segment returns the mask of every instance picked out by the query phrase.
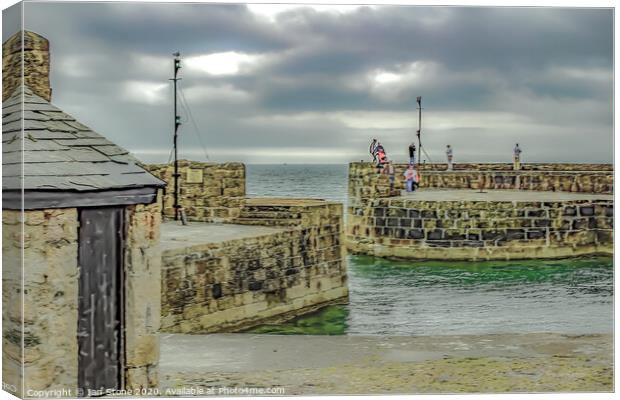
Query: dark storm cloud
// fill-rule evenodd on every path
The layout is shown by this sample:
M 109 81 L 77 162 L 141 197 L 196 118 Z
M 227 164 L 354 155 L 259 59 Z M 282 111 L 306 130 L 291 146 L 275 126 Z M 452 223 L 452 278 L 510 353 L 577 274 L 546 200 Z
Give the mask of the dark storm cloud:
M 324 57 L 333 57 L 334 70 L 339 72 L 341 63 L 354 64 L 359 68 L 409 60 L 413 57 L 417 59 L 434 59 L 457 69 L 477 67 L 499 66 L 509 68 L 520 66 L 538 67 L 550 63 L 576 62 L 576 55 L 583 59 L 579 62 L 610 66 L 612 61 L 612 14 L 607 10 L 567 10 L 529 9 L 427 8 L 402 6 L 360 11 L 340 17 L 326 17 L 320 13 L 309 11 L 303 12 L 304 22 L 300 23 L 298 17 L 278 19 L 284 30 L 300 30 L 311 39 L 324 38 L 325 45 L 286 62 L 297 74 L 306 64 L 310 71 L 327 67 Z
M 56 21 L 63 20 L 69 21 L 74 38 L 88 39 L 90 43 L 94 42 L 101 46 L 111 47 L 119 51 L 137 51 L 168 55 L 177 48 L 187 52 L 213 52 L 233 50 L 251 52 L 282 49 L 288 46 L 287 38 L 268 24 L 257 20 L 244 5 L 165 4 L 161 3 L 112 3 L 106 4 L 80 3 L 62 4 L 50 2 L 26 4 L 28 18 L 32 23 L 49 29 L 56 25 Z
M 448 140 L 463 157 L 490 161 L 503 159 L 517 138 L 537 160 L 572 160 L 611 161 L 613 13 L 605 9 L 402 7 L 361 7 L 340 13 L 305 7 L 292 8 L 268 18 L 243 5 L 113 3 L 25 3 L 25 27 L 51 39 L 53 101 L 122 145 L 164 162 L 169 149 L 171 52 L 178 50 L 185 56 L 182 86 L 204 140 L 215 158 L 269 161 L 326 161 L 317 155 L 328 145 L 338 163 L 363 157 L 368 136 L 379 135 L 393 148 L 405 146 L 415 128 L 415 96 L 424 96 L 429 151 L 437 157 Z M 241 60 L 238 71 L 208 73 L 215 60 L 190 62 L 192 57 L 205 56 L 217 52 Z M 183 142 L 187 148 L 200 146 L 187 112 L 184 108 Z M 539 147 L 538 143 L 559 142 L 567 147 L 559 150 L 553 146 Z M 288 154 L 307 149 L 307 157 L 286 158 Z M 585 129 L 593 140 L 582 140 Z
M 466 70 L 489 69 L 500 71 L 510 80 L 513 74 L 535 75 L 548 65 L 561 65 L 612 68 L 612 14 L 607 10 L 580 10 L 439 8 L 430 10 L 418 7 L 386 7 L 375 11 L 362 10 L 342 17 L 322 17 L 320 13 L 305 11 L 306 23 L 300 24 L 294 19 L 280 18 L 285 30 L 304 29 L 313 42 L 322 39 L 321 45 L 312 47 L 288 58 L 273 69 L 276 73 L 302 75 L 324 71 L 326 75 L 339 76 L 416 60 L 433 60 L 448 67 L 447 73 L 455 73 Z M 448 105 L 452 99 L 462 103 L 465 99 L 484 102 L 488 88 L 472 89 L 463 84 L 465 91 L 455 88 L 441 97 L 437 105 Z M 584 83 L 577 80 L 561 82 L 566 94 L 583 90 Z M 439 21 L 430 24 L 427 19 Z M 402 104 L 408 108 L 412 102 Z M 519 84 L 518 80 L 507 83 Z M 540 89 L 545 92 L 543 82 Z M 539 90 L 535 84 L 533 90 Z

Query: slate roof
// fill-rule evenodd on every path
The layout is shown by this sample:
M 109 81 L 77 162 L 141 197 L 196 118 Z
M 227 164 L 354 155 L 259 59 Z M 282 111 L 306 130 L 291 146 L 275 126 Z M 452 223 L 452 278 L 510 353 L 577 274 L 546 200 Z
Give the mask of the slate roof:
M 20 190 L 22 186 L 22 154 L 23 156 L 23 184 L 24 190 L 86 191 L 148 187 L 161 187 L 166 184 L 138 165 L 138 161 L 126 150 L 116 145 L 32 92 L 28 87 L 24 87 L 23 107 L 20 87 L 2 106 L 2 150 L 3 154 L 2 183 L 3 190 Z M 22 123 L 22 108 L 23 110 L 23 152 L 21 136 Z

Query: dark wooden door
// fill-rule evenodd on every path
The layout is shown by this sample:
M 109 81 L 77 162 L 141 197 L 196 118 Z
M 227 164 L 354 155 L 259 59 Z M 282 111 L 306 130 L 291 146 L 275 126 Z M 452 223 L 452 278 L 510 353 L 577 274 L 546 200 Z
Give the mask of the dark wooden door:
M 80 210 L 79 217 L 80 222 L 78 260 L 79 266 L 78 339 L 79 357 L 78 355 L 78 384 L 85 396 L 89 394 L 88 390 L 98 391 L 122 388 L 123 338 L 123 279 L 124 209 L 120 207 L 107 207 L 103 208 L 85 208 Z

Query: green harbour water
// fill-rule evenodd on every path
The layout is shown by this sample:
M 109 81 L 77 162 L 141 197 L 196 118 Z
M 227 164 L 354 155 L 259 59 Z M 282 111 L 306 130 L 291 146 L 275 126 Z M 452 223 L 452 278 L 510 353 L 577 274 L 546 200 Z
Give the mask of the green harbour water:
M 379 258 L 352 255 L 347 258 L 350 296 L 349 304 L 330 306 L 279 325 L 265 325 L 253 328 L 249 332 L 281 334 L 364 335 L 390 335 L 395 336 L 554 332 L 570 334 L 611 333 L 613 329 L 613 259 L 609 257 L 590 257 L 556 260 L 498 261 L 480 262 L 424 261 L 395 261 Z M 292 165 L 247 165 L 248 194 L 252 196 L 301 197 L 321 198 L 347 203 L 347 165 Z
M 348 307 L 339 305 L 332 305 L 310 314 L 302 316 L 281 324 L 275 325 L 262 325 L 246 331 L 252 333 L 274 334 L 293 335 L 299 334 L 316 335 L 343 335 L 347 333 L 347 327 Z
M 349 305 L 334 305 L 278 325 L 265 325 L 253 328 L 248 332 L 276 334 L 351 335 L 430 335 L 558 332 L 574 334 L 611 333 L 613 326 L 613 261 L 611 257 L 593 257 L 558 260 L 498 261 L 480 262 L 396 261 L 364 256 L 350 256 L 348 260 L 350 299 Z

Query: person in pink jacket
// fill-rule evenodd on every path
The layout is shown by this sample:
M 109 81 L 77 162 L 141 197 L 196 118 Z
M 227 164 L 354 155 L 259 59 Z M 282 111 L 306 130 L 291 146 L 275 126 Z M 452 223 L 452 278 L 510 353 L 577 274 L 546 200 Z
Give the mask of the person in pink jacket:
M 417 172 L 412 164 L 410 164 L 403 174 L 405 178 L 406 184 L 406 190 L 407 192 L 411 192 L 415 191 L 418 185 L 417 178 L 418 180 Z

